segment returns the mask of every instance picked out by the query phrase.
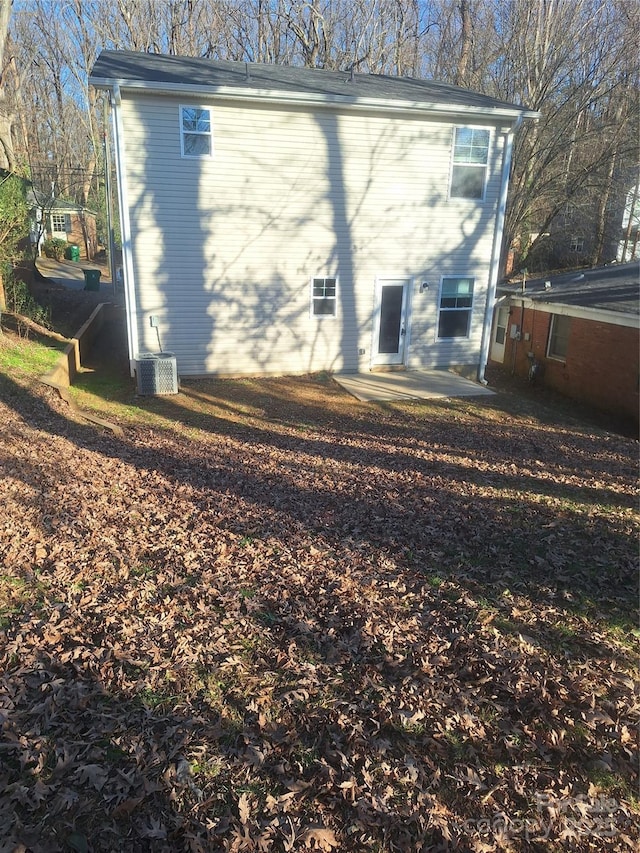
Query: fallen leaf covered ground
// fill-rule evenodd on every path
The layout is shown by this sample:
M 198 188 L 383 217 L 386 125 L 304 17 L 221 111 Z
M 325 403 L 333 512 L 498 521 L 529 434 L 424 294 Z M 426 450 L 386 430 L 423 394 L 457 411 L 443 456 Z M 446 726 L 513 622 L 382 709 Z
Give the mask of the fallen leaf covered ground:
M 637 696 L 637 442 L 568 421 L 508 398 L 386 405 L 357 403 L 326 377 L 187 383 L 177 398 L 135 400 L 114 410 L 125 431 L 124 440 L 77 419 L 54 394 L 17 370 L 0 376 L 0 724 L 0 851 L 228 851 L 631 850 L 638 839 Z

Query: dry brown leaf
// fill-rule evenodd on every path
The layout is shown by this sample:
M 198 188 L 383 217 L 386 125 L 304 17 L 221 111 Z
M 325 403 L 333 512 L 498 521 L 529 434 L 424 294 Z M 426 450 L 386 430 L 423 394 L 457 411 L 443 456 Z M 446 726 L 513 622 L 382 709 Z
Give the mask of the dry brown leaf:
M 315 847 L 323 851 L 330 851 L 340 845 L 333 830 L 321 827 L 312 827 L 306 829 L 301 839 L 303 844 L 307 846 Z

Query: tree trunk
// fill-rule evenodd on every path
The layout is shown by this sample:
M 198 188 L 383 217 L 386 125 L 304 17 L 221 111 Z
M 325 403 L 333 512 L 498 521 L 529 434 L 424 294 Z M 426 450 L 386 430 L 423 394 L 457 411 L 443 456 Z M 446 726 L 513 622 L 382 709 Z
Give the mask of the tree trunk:
M 472 29 L 471 8 L 470 0 L 460 0 L 458 7 L 461 19 L 461 51 L 456 73 L 455 82 L 457 86 L 465 86 L 468 82 L 468 70 L 470 61 L 472 54 L 473 41 L 472 37 L 473 33 Z
M 12 0 L 0 0 L 0 167 L 13 172 L 15 164 L 12 136 L 12 112 L 7 102 L 5 91 L 5 54 L 8 37 L 8 29 Z

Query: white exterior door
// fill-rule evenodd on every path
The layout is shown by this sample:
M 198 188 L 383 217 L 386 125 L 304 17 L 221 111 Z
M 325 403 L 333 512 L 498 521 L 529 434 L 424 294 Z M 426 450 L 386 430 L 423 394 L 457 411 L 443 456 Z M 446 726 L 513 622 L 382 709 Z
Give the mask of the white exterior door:
M 372 351 L 372 365 L 404 365 L 406 359 L 408 336 L 408 301 L 410 281 L 406 279 L 378 279 L 377 288 L 376 321 L 374 325 L 374 337 Z
M 504 363 L 505 346 L 509 316 L 509 310 L 508 306 L 500 306 L 497 311 L 492 341 L 491 354 L 491 360 L 501 363 Z

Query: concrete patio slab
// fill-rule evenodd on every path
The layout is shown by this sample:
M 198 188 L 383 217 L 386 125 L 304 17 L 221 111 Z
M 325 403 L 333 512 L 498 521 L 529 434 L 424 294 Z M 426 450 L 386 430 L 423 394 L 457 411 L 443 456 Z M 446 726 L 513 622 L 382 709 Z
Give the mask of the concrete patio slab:
M 334 375 L 334 380 L 349 393 L 361 401 L 389 401 L 494 395 L 493 391 L 482 385 L 446 370 L 433 370 L 421 369 L 399 372 L 366 373 L 347 375 Z

